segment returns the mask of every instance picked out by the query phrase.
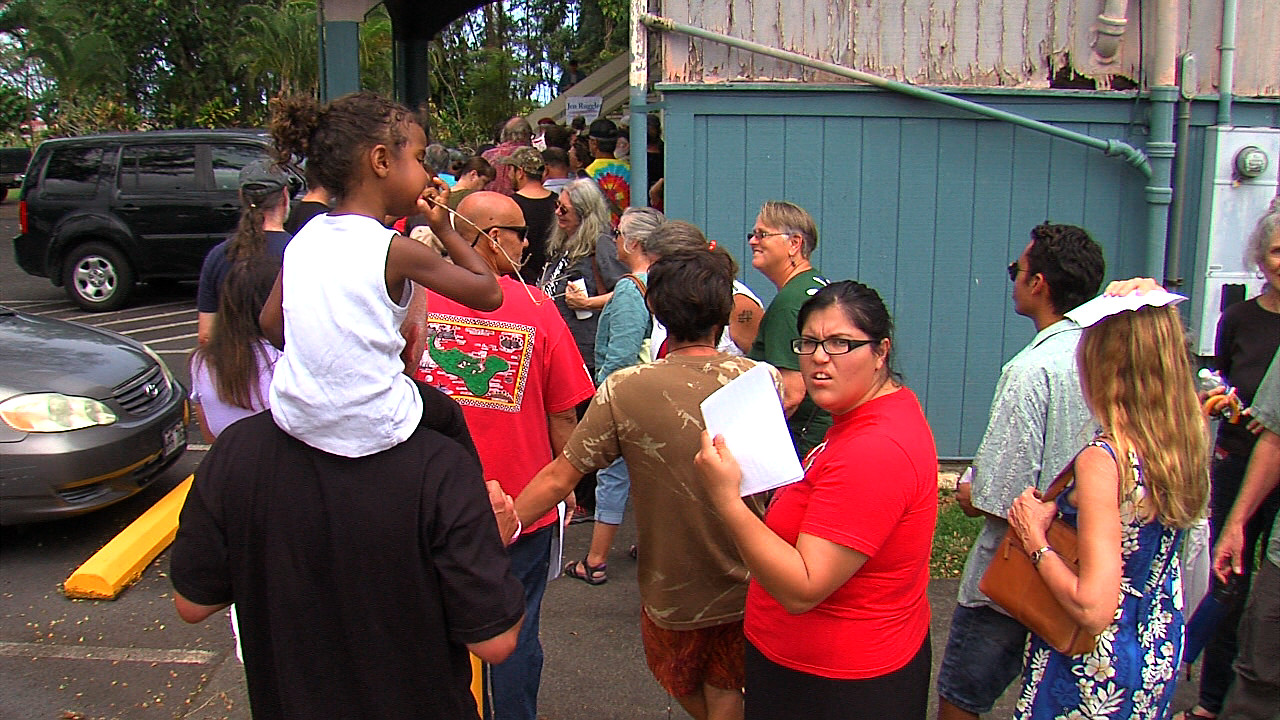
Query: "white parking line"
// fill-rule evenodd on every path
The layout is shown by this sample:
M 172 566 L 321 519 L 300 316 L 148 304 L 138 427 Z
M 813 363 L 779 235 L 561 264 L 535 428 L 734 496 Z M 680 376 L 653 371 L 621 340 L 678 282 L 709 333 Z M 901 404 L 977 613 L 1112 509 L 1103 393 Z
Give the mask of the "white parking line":
M 50 309 L 43 312 L 55 312 L 75 309 L 70 304 L 64 301 L 17 300 L 0 300 L 0 304 L 6 305 L 32 314 L 42 314 L 31 309 L 42 306 L 50 306 Z
M 219 652 L 196 650 L 96 647 L 92 646 L 64 646 L 34 643 L 0 642 L 0 656 L 19 657 L 38 659 L 96 660 L 174 664 L 209 664 L 219 657 Z
M 195 318 L 184 322 L 172 323 L 128 330 L 117 330 L 115 331 L 125 335 L 134 335 L 152 331 L 168 329 L 178 327 L 187 327 L 196 323 Z M 163 340 L 155 340 L 152 342 L 159 342 Z M 174 338 L 165 338 L 168 339 L 176 339 Z M 96 326 L 101 327 L 101 325 Z
M 127 308 L 120 310 L 98 313 L 88 313 L 73 306 L 54 309 L 48 312 L 75 312 L 72 316 L 63 319 L 75 319 L 81 322 L 97 325 L 101 322 L 112 322 L 118 319 L 129 319 L 124 316 L 130 312 L 136 312 L 137 308 Z M 189 301 L 177 301 L 145 307 L 150 311 L 162 311 L 173 308 L 190 310 L 194 309 Z
M 145 341 L 150 348 L 153 344 L 196 338 L 199 333 L 191 333 L 182 335 L 162 338 Z M 151 348 L 156 352 L 161 354 L 168 353 L 183 353 L 190 352 L 191 348 L 175 350 L 158 350 Z
M 195 310 L 191 308 L 187 308 L 172 312 L 113 320 L 100 323 L 93 323 L 98 327 L 105 327 L 109 326 L 157 319 L 191 314 L 192 318 L 188 322 L 195 322 Z

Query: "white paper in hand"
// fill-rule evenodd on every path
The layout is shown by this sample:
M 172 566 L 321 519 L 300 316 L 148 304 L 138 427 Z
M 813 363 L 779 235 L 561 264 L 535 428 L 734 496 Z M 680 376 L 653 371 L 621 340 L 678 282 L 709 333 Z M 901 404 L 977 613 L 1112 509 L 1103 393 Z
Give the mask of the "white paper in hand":
M 743 497 L 794 482 L 802 478 L 803 471 L 790 437 L 778 392 L 768 366 L 760 364 L 736 378 L 706 398 L 700 405 L 707 432 L 713 437 L 723 434 L 727 446 L 740 466 L 743 474 L 740 491 Z

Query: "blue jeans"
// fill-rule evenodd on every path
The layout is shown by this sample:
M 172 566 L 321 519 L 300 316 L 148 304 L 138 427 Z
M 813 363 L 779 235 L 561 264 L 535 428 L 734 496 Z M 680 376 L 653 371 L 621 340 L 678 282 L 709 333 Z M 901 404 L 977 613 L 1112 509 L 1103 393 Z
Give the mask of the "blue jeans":
M 980 715 L 988 713 L 1009 685 L 1022 673 L 1028 630 L 1015 620 L 987 606 L 969 607 L 957 604 L 954 612 L 947 642 L 937 680 L 937 690 L 940 696 L 960 709 Z
M 548 526 L 521 538 L 508 548 L 512 574 L 523 584 L 525 597 L 525 615 L 516 648 L 506 661 L 491 668 L 492 691 L 494 703 L 494 720 L 536 720 L 537 699 L 543 662 L 543 652 L 539 637 L 539 623 L 540 607 L 547 583 L 550 550 L 554 527 Z
M 618 457 L 607 467 L 598 471 L 595 491 L 596 501 L 596 521 L 612 525 L 620 525 L 623 519 L 630 486 L 630 481 L 628 469 L 622 457 Z

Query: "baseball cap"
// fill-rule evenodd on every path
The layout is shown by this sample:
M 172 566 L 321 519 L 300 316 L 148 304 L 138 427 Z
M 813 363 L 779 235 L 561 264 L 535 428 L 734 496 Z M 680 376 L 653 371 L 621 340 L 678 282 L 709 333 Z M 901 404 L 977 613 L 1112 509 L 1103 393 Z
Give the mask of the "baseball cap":
M 613 121 L 606 118 L 601 118 L 594 121 L 590 124 L 588 133 L 589 137 L 599 139 L 614 139 L 618 137 L 618 130 L 617 126 Z
M 541 154 L 535 147 L 523 146 L 516 149 L 512 154 L 498 159 L 498 164 L 504 164 L 514 166 L 531 173 L 542 173 L 545 168 L 545 163 Z
M 241 190 L 246 193 L 265 195 L 278 192 L 287 187 L 289 182 L 288 177 L 275 163 L 267 160 L 257 160 L 243 167 L 239 174 L 239 185 Z

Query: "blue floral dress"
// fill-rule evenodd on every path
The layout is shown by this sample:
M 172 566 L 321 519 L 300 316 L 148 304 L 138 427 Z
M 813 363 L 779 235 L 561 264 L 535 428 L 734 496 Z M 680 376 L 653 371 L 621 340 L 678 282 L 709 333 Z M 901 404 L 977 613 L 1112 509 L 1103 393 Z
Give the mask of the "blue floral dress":
M 1047 719 L 1124 718 L 1163 720 L 1172 699 L 1182 653 L 1184 620 L 1178 553 L 1181 531 L 1140 517 L 1136 507 L 1145 495 L 1141 467 L 1132 452 L 1129 459 L 1135 479 L 1134 490 L 1121 502 L 1122 542 L 1122 574 L 1119 604 L 1112 623 L 1100 634 L 1096 648 L 1090 653 L 1073 656 L 1060 654 L 1032 633 L 1028 646 L 1022 693 L 1015 706 L 1017 718 Z M 1065 490 L 1057 499 L 1060 516 L 1075 527 L 1078 511 L 1067 503 Z M 1090 443 L 1115 454 L 1105 440 L 1096 439 Z

